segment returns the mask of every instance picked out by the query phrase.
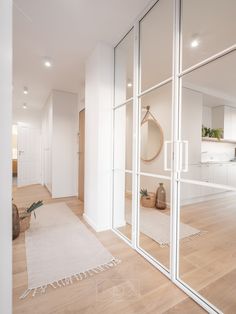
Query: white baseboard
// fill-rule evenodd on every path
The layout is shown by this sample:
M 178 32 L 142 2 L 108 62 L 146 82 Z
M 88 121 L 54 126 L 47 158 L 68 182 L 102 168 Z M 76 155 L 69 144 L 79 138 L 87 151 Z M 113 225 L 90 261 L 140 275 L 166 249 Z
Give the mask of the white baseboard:
M 111 229 L 110 226 L 100 226 L 96 224 L 93 220 L 84 213 L 83 216 L 84 220 L 97 232 L 99 232 L 109 230 Z

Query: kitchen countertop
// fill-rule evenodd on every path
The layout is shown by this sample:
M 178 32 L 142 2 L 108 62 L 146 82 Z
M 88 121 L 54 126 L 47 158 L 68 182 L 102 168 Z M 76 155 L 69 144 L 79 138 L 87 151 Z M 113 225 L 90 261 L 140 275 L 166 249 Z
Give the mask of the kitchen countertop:
M 208 161 L 200 162 L 200 164 L 232 164 L 236 163 L 236 160 L 232 161 Z

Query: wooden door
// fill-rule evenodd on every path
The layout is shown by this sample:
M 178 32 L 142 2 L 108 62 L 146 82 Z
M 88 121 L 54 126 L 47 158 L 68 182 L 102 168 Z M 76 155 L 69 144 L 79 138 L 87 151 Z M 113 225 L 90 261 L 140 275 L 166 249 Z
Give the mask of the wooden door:
M 79 199 L 82 201 L 84 201 L 84 164 L 85 146 L 85 109 L 83 109 L 83 110 L 79 112 Z

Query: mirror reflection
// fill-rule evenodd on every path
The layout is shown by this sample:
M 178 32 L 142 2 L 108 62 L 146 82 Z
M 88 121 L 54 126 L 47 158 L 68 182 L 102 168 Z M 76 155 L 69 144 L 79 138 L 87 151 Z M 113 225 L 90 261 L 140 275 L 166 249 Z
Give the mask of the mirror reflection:
M 154 160 L 160 153 L 161 150 L 163 145 L 163 133 L 161 127 L 155 118 L 151 113 L 150 110 L 150 106 L 147 106 L 146 109 L 147 110 L 141 124 L 141 159 L 146 162 Z

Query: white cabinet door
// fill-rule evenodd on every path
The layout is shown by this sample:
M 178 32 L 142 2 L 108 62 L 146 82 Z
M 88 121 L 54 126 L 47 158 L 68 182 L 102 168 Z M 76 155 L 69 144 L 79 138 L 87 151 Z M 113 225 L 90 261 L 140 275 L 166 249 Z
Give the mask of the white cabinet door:
M 228 168 L 228 185 L 233 186 L 231 187 L 236 187 L 236 163 L 233 163 L 229 165 Z
M 195 198 L 201 196 L 201 186 L 192 184 L 182 184 L 181 187 L 181 200 L 190 200 Z M 189 165 L 189 169 L 187 173 L 182 173 L 182 178 L 191 180 L 195 180 L 200 181 L 201 179 L 201 165 L 199 164 L 195 164 L 197 165 Z
M 227 164 L 213 164 L 215 165 L 211 165 L 211 177 L 212 183 L 224 185 L 227 185 L 228 183 L 228 177 Z
M 224 139 L 229 140 L 233 139 L 232 138 L 232 108 L 228 106 L 224 106 Z
M 201 181 L 209 183 L 212 183 L 212 170 L 211 166 L 213 166 L 208 164 L 203 165 L 205 164 L 201 165 Z M 203 197 L 207 195 L 212 194 L 213 192 L 211 187 L 203 186 L 201 188 L 201 196 Z
M 231 129 L 231 138 L 232 140 L 236 140 L 236 109 L 234 108 L 232 108 L 231 111 L 232 114 L 231 119 L 231 124 L 232 122 Z

